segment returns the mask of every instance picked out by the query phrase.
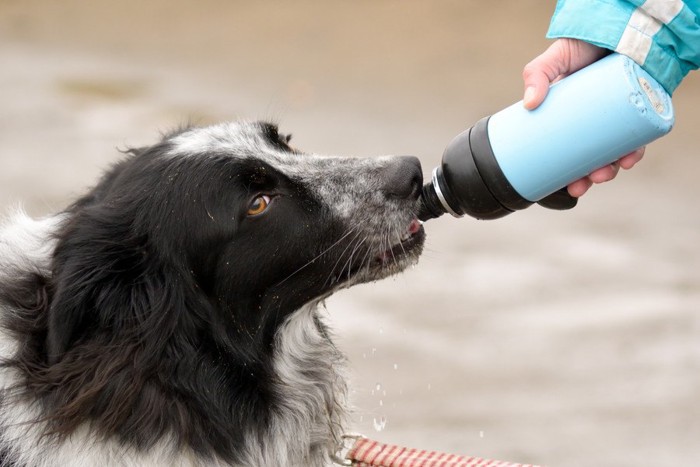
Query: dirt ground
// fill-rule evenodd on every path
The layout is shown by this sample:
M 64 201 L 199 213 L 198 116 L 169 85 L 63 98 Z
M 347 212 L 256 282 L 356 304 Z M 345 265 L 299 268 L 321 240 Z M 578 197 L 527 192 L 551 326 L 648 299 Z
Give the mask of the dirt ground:
M 698 211 L 700 73 L 686 79 L 674 96 L 677 124 L 672 134 L 650 146 L 642 164 L 613 183 L 597 187 L 573 211 L 562 213 L 535 207 L 494 222 L 444 218 L 427 223 L 427 249 L 419 265 L 396 278 L 346 291 L 327 301 L 328 317 L 350 359 L 356 409 L 353 429 L 380 440 L 412 446 L 552 466 L 653 466 L 700 465 L 700 222 Z M 75 1 L 0 0 L 0 212 L 21 205 L 37 217 L 58 210 L 93 183 L 100 172 L 120 157 L 117 149 L 156 141 L 160 132 L 191 122 L 265 118 L 277 121 L 298 147 L 310 152 L 355 155 L 411 154 L 421 158 L 427 176 L 452 137 L 479 119 L 521 99 L 521 67 L 547 45 L 544 34 L 555 2 L 530 0 L 488 2 L 458 0 L 267 1 Z

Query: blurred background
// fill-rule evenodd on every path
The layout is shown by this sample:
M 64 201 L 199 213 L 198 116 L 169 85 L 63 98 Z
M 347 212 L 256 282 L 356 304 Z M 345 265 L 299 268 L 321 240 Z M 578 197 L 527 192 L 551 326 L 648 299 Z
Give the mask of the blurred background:
M 671 135 L 649 146 L 644 162 L 612 183 L 595 187 L 572 212 L 552 212 L 536 206 L 498 221 L 444 218 L 427 222 L 428 241 L 420 264 L 398 277 L 342 292 L 327 301 L 328 317 L 350 361 L 354 398 L 353 430 L 386 442 L 550 466 L 640 466 L 700 465 L 700 223 L 697 188 L 700 166 L 697 148 L 700 119 L 700 74 L 689 76 L 674 95 L 677 124 Z M 3 215 L 18 204 L 37 217 L 60 209 L 94 183 L 100 172 L 120 158 L 118 149 L 156 142 L 160 133 L 187 123 L 203 124 L 232 119 L 271 119 L 293 135 L 293 144 L 308 152 L 351 155 L 413 154 L 421 158 L 427 176 L 451 138 L 480 119 L 522 98 L 521 67 L 548 45 L 544 36 L 555 1 L 523 0 L 475 1 L 460 0 L 258 1 L 74 1 L 0 0 L 0 209 Z

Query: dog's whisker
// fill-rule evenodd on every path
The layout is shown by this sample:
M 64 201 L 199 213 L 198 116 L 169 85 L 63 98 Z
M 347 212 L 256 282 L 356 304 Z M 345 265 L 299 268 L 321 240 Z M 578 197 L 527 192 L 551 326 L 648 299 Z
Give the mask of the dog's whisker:
M 282 284 L 301 271 L 310 265 L 327 253 L 341 242 L 351 234 L 352 234 L 354 230 L 360 230 L 356 227 L 352 227 L 336 241 L 316 256 L 300 267 L 275 285 L 278 286 Z
M 403 242 L 401 241 L 401 237 L 402 237 L 398 229 L 395 229 L 396 235 L 397 240 L 398 238 L 398 243 L 401 249 L 402 253 L 402 255 L 405 255 L 406 253 Z
M 346 251 L 350 250 L 350 253 L 345 261 L 342 265 L 338 272 L 337 277 L 341 277 L 345 274 L 343 273 L 347 265 L 349 274 L 351 270 L 351 265 L 352 257 L 356 248 L 366 240 L 366 236 L 361 238 L 357 235 L 344 251 L 339 260 L 339 262 L 343 258 Z
M 352 260 L 355 254 L 365 243 L 367 239 L 366 235 L 362 240 L 363 241 L 358 242 L 351 253 L 350 257 L 348 261 L 348 271 L 347 276 L 348 280 L 350 279 L 352 272 L 352 267 L 353 263 Z
M 341 276 L 343 270 L 347 268 L 347 279 L 349 280 L 351 276 L 352 267 L 353 263 L 353 258 L 359 246 L 363 244 L 366 238 L 367 237 L 363 237 L 362 239 L 355 242 L 346 262 L 344 266 L 341 270 Z
M 351 239 L 343 250 L 339 255 L 330 272 L 325 282 L 324 281 L 324 286 L 328 284 L 330 280 L 331 281 L 335 274 L 336 269 L 338 265 L 342 260 L 347 250 L 350 249 L 353 244 L 358 238 L 362 232 L 358 229 L 357 235 Z M 338 274 L 338 277 L 342 276 L 342 270 L 345 268 L 343 267 L 340 274 Z
M 369 271 L 371 266 L 372 257 L 371 255 L 372 251 L 371 248 L 367 248 L 365 254 L 365 255 L 360 263 L 362 266 L 358 269 L 362 270 Z

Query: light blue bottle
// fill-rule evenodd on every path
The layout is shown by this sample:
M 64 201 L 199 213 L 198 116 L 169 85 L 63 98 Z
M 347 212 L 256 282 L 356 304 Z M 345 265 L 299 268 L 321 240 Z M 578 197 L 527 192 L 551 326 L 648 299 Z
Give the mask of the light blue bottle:
M 668 133 L 675 122 L 670 97 L 654 79 L 632 60 L 619 54 L 611 54 L 551 86 L 549 93 L 543 104 L 533 111 L 526 110 L 521 101 L 479 122 L 455 138 L 446 149 L 440 166 L 433 171 L 432 181 L 424 187 L 420 217 L 425 220 L 448 212 L 457 216 L 465 214 L 482 219 L 495 219 L 538 202 L 548 207 L 561 208 L 573 207 L 576 202 L 558 191 L 576 180 L 636 149 Z

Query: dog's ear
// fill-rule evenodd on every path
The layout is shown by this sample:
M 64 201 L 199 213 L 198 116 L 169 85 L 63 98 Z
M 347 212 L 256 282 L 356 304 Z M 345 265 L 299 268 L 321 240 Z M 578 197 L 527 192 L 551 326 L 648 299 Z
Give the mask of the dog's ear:
M 110 308 L 120 306 L 113 302 L 118 298 L 117 290 L 134 268 L 128 266 L 134 259 L 123 246 L 125 232 L 120 232 L 115 224 L 81 209 L 74 219 L 63 229 L 55 252 L 52 275 L 53 285 L 53 296 L 48 316 L 47 349 L 49 363 L 53 364 L 60 360 L 68 350 L 99 328 Z
M 147 338 L 166 339 L 174 326 L 174 319 L 185 314 L 183 309 L 187 293 L 196 294 L 192 279 L 179 272 L 177 265 L 165 265 L 149 250 L 146 239 L 134 235 L 126 216 L 104 216 L 89 209 L 77 215 L 61 234 L 54 257 L 52 284 L 53 295 L 48 317 L 46 341 L 48 363 L 55 364 L 76 346 L 103 347 L 105 352 L 119 342 L 140 343 L 147 347 L 160 344 Z

